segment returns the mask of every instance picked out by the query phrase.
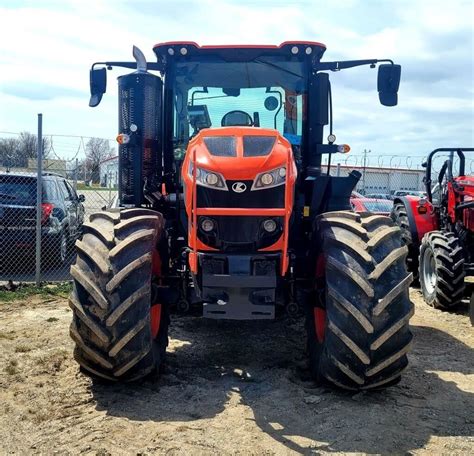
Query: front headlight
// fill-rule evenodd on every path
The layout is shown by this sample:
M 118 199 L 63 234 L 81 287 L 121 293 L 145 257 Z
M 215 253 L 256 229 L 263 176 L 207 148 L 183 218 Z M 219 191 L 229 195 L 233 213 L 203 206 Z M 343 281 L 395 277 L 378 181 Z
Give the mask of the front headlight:
M 219 190 L 228 190 L 224 177 L 219 173 L 211 171 L 206 170 L 202 168 L 196 167 L 196 184 L 202 186 Z M 191 179 L 193 178 L 193 165 L 194 164 L 190 163 L 188 173 Z
M 286 167 L 280 167 L 275 169 L 258 174 L 253 183 L 251 190 L 257 190 L 269 188 L 274 187 L 285 184 L 286 172 Z

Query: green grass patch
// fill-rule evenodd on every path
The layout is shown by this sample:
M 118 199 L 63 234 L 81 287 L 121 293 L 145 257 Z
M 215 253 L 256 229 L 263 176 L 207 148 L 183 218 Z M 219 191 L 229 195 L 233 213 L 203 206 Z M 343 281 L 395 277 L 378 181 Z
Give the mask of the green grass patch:
M 21 285 L 13 291 L 7 290 L 0 290 L 0 302 L 9 302 L 28 299 L 26 298 L 36 295 L 42 296 L 45 298 L 56 297 L 63 298 L 67 298 L 72 289 L 72 282 L 62 282 L 55 284 L 46 284 L 39 287 L 32 285 Z

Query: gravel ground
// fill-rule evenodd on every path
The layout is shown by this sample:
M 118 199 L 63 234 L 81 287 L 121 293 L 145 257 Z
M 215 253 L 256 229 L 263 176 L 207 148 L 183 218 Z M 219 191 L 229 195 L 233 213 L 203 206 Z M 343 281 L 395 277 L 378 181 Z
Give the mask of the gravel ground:
M 24 302 L 0 303 L 0 445 L 2 454 L 75 454 L 107 455 L 136 454 L 322 454 L 326 453 L 441 454 L 474 454 L 474 332 L 466 312 L 448 313 L 431 309 L 423 303 L 419 291 L 413 289 L 410 293 L 417 310 L 412 322 L 415 339 L 409 367 L 400 383 L 386 391 L 352 394 L 315 386 L 310 380 L 305 361 L 303 328 L 301 322 L 218 322 L 189 317 L 173 317 L 168 362 L 162 377 L 131 385 L 109 385 L 94 383 L 80 372 L 71 355 L 72 343 L 67 333 L 71 315 L 65 299 L 33 297 Z

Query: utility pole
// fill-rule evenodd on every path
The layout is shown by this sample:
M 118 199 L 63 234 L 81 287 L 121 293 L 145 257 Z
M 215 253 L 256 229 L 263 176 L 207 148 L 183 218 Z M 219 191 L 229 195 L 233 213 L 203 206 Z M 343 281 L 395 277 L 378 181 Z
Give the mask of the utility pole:
M 367 158 L 367 154 L 371 153 L 371 150 L 364 149 L 363 164 L 363 193 L 365 196 L 366 192 L 366 174 Z

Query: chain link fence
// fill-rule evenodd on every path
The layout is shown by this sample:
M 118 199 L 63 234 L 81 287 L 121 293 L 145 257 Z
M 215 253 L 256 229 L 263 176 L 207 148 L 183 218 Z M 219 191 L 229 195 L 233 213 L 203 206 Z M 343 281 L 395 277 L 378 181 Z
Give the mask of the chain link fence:
M 2 133 L 0 137 L 0 281 L 61 281 L 70 279 L 70 267 L 74 260 L 74 242 L 82 236 L 82 226 L 91 214 L 111 205 L 117 194 L 117 171 L 115 156 L 116 152 L 111 148 L 107 139 L 90 138 L 54 135 L 44 137 L 43 143 L 44 151 L 40 179 L 41 197 L 38 199 L 38 170 L 35 149 L 26 140 L 36 136 L 26 134 Z M 102 150 L 91 150 L 90 143 L 92 139 L 101 141 Z
M 70 266 L 74 260 L 74 242 L 82 236 L 82 225 L 91 214 L 111 205 L 117 196 L 118 174 L 118 163 L 115 150 L 111 148 L 107 139 L 52 135 L 45 136 L 41 180 L 41 198 L 37 199 L 38 171 L 34 147 L 24 139 L 32 140 L 33 135 L 0 132 L 0 281 L 57 281 L 70 279 Z M 353 206 L 355 210 L 390 211 L 391 199 L 395 193 L 421 192 L 425 190 L 423 179 L 425 171 L 421 164 L 427 155 L 410 156 L 378 155 L 374 152 L 365 152 L 333 156 L 330 171 L 331 175 L 345 176 L 353 170 L 359 171 L 362 176 L 355 190 Z M 450 154 L 439 154 L 433 162 L 433 180 Z M 467 156 L 466 165 L 466 174 L 474 174 L 474 161 Z M 387 200 L 382 204 L 363 202 L 367 199 Z M 327 172 L 327 156 L 322 163 L 322 173 Z M 40 253 L 37 247 L 37 239 L 40 239 Z M 454 169 L 457 162 L 454 156 Z M 40 256 L 37 262 L 37 251 Z

